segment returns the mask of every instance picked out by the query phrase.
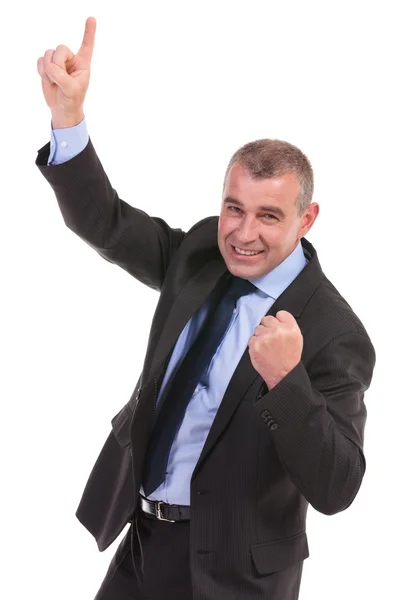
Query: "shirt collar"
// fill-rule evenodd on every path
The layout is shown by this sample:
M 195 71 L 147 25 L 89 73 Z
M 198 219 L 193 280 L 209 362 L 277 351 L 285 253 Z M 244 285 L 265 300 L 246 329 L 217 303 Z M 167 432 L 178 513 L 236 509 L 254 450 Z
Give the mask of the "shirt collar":
M 298 275 L 306 265 L 308 262 L 304 254 L 301 242 L 300 240 L 297 245 L 290 255 L 270 272 L 255 279 L 250 280 L 256 287 L 270 297 L 276 300 L 281 294 L 292 282 Z

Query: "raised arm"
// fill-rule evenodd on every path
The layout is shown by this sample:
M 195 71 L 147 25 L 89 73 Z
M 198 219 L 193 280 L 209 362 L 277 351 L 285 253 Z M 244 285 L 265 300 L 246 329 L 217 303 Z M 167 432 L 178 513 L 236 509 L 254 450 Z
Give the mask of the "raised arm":
M 54 191 L 66 225 L 107 260 L 119 265 L 140 281 L 152 288 L 160 290 L 167 269 L 173 255 L 185 236 L 181 229 L 173 229 L 161 218 L 151 217 L 145 212 L 121 200 L 110 182 L 89 138 L 86 147 L 74 157 L 60 164 L 48 165 L 50 142 L 40 149 L 35 163 Z M 97 20 L 90 16 L 86 21 L 83 41 L 78 53 L 74 54 L 66 45 L 59 45 L 55 50 L 49 49 L 36 63 L 42 82 L 43 95 L 51 111 L 53 129 L 73 128 L 84 120 L 84 102 L 89 83 Z

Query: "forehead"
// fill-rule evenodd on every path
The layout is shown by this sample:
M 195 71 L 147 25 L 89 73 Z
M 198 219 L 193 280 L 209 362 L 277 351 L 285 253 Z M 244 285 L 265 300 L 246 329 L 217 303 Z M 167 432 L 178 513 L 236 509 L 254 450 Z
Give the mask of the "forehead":
M 243 205 L 249 208 L 259 208 L 266 203 L 273 203 L 284 206 L 294 205 L 300 191 L 300 187 L 295 174 L 291 173 L 273 177 L 261 179 L 256 179 L 252 177 L 247 169 L 241 163 L 235 163 L 228 172 L 223 193 L 223 200 L 232 199 L 239 201 Z

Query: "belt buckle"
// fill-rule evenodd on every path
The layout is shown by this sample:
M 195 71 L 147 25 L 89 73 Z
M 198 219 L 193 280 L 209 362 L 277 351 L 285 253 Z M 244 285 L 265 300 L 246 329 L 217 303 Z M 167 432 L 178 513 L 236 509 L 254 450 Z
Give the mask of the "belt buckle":
M 157 501 L 156 504 L 156 513 L 157 519 L 169 522 L 175 522 L 175 520 L 171 520 L 163 517 L 161 514 L 161 510 L 160 505 L 165 503 L 161 502 L 163 501 Z

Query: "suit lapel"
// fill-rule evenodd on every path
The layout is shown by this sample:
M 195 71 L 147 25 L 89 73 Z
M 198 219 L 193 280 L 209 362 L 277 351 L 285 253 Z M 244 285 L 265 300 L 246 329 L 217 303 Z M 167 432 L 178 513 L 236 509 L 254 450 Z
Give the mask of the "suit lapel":
M 181 332 L 189 320 L 200 307 L 222 278 L 227 278 L 232 277 L 226 267 L 225 263 L 221 257 L 212 260 L 203 265 L 196 275 L 190 279 L 177 296 L 168 315 L 158 342 L 151 363 L 149 378 L 158 372 L 173 348 Z

